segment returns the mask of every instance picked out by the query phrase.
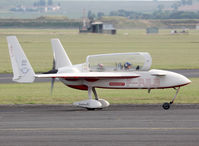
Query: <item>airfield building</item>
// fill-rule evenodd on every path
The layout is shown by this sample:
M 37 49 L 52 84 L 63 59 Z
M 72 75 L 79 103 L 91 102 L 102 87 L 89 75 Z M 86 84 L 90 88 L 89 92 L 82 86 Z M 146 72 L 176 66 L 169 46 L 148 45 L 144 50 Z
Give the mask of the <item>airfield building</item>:
M 196 30 L 199 30 L 199 24 L 196 25 Z
M 91 24 L 90 28 L 92 33 L 103 33 L 103 22 L 95 22 L 91 23 Z
M 114 28 L 112 24 L 104 24 L 103 27 L 103 33 L 112 34 L 116 34 L 116 29 Z
M 152 34 L 159 33 L 159 29 L 156 27 L 148 27 L 146 30 L 147 35 L 148 34 Z
M 112 24 L 103 24 L 103 22 L 99 22 L 97 21 L 95 22 L 90 22 L 89 24 L 85 25 L 84 24 L 81 28 L 80 26 L 79 32 L 82 33 L 99 33 L 114 34 L 112 35 L 116 34 L 116 30 L 113 26 Z

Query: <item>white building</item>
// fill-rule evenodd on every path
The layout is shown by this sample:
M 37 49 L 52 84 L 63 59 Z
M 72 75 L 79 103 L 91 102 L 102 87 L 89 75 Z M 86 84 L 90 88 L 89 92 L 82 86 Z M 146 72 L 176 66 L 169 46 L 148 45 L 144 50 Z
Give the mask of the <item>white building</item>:
M 199 24 L 197 24 L 196 27 L 197 30 L 199 30 Z

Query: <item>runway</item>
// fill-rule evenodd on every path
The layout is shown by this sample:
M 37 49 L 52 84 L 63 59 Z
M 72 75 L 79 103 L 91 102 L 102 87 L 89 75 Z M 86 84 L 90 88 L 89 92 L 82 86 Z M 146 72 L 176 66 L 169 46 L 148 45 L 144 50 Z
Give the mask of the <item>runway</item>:
M 84 145 L 107 146 L 130 146 L 134 145 L 139 146 L 155 146 L 159 145 L 164 146 L 172 145 L 179 146 L 198 146 L 199 140 L 199 105 L 173 105 L 170 110 L 165 111 L 161 107 L 161 105 L 112 105 L 106 109 L 93 111 L 89 111 L 69 105 L 22 105 L 6 106 L 0 105 L 0 145 L 7 146 L 25 145 L 30 146 L 36 145 L 43 146 L 47 145 L 50 146 L 59 145 L 80 146 Z
M 171 71 L 182 74 L 183 75 L 189 78 L 198 78 L 199 76 L 199 69 L 191 69 L 189 70 L 169 70 Z M 0 74 L 0 83 L 13 83 L 12 78 L 13 75 L 11 74 Z M 35 82 L 50 82 L 51 80 L 52 79 L 46 78 L 36 78 Z

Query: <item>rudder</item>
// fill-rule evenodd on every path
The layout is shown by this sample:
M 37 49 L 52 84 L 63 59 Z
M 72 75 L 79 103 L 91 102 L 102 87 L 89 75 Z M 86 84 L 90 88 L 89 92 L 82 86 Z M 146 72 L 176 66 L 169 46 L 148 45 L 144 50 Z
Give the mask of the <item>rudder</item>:
M 23 83 L 29 83 L 33 82 L 35 78 L 35 74 L 33 70 L 31 65 L 30 65 L 29 61 L 26 56 L 19 42 L 16 37 L 17 36 L 8 36 L 7 39 L 9 51 L 10 57 L 11 62 L 13 71 L 13 81 Z

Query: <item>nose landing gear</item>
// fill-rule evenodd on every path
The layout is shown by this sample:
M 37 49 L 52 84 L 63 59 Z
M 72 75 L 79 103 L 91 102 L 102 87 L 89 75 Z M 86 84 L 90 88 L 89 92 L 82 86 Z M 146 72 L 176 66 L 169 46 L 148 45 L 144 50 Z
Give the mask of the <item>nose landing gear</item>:
M 170 103 L 166 102 L 162 105 L 163 109 L 168 110 L 170 107 Z
M 163 109 L 167 110 L 171 107 L 169 106 L 174 103 L 174 99 L 175 100 L 180 89 L 180 87 L 176 88 L 173 89 L 176 90 L 176 93 L 174 97 L 170 103 L 167 103 L 167 102 L 162 105 Z

